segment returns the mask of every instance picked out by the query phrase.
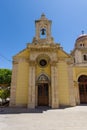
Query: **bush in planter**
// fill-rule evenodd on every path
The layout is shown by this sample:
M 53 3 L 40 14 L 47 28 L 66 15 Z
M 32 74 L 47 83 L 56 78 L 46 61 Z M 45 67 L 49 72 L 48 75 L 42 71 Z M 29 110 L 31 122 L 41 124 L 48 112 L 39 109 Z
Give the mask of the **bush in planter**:
M 10 89 L 6 88 L 7 89 L 1 89 L 0 92 L 0 97 L 2 100 L 1 104 L 4 105 L 2 104 L 6 103 L 6 99 L 9 98 L 10 94 Z

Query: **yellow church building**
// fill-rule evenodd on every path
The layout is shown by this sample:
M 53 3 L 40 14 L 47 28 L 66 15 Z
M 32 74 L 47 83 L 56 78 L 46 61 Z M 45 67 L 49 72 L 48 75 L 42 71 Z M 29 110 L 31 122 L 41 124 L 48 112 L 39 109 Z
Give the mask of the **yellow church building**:
M 51 25 L 52 21 L 47 19 L 44 14 L 42 14 L 40 19 L 36 20 L 35 22 L 36 32 L 35 36 L 32 41 L 32 43 L 27 44 L 27 47 L 23 50 L 13 57 L 12 81 L 11 85 L 11 89 L 10 106 L 13 107 L 21 107 L 34 108 L 38 106 L 48 106 L 52 108 L 58 108 L 61 106 L 75 106 L 81 103 L 87 103 L 87 35 L 85 34 L 80 35 L 76 40 L 74 49 L 72 50 L 71 54 L 66 53 L 60 45 L 60 44 L 54 42 L 54 40 L 52 36 L 51 35 Z

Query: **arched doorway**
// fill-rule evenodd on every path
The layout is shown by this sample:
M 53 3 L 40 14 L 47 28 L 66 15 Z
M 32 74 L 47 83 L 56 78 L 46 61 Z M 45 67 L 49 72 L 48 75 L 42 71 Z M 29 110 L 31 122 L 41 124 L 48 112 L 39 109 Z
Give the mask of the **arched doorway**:
M 48 106 L 49 104 L 49 92 L 48 83 L 42 83 L 38 85 L 38 106 Z
M 39 76 L 37 86 L 38 84 L 38 91 L 37 89 L 38 93 L 37 91 L 38 95 L 38 106 L 49 106 L 49 81 L 48 77 L 44 74 L 43 74 Z
M 87 103 L 87 76 L 86 75 L 82 75 L 78 78 L 79 86 L 79 91 L 80 99 L 80 103 Z

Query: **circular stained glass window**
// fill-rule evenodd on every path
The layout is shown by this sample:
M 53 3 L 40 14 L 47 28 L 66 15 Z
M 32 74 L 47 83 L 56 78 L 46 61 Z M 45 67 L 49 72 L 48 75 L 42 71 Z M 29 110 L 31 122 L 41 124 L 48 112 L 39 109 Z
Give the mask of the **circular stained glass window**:
M 47 61 L 45 59 L 41 59 L 39 63 L 39 64 L 43 67 L 47 65 Z

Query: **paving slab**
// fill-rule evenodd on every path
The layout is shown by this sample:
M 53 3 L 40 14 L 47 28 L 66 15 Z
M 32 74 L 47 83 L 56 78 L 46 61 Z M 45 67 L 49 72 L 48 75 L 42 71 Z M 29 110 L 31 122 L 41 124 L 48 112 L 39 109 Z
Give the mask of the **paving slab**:
M 87 130 L 87 106 L 85 105 L 83 106 L 79 106 L 67 108 L 56 109 L 44 108 L 31 109 L 23 108 L 0 108 L 0 130 Z

